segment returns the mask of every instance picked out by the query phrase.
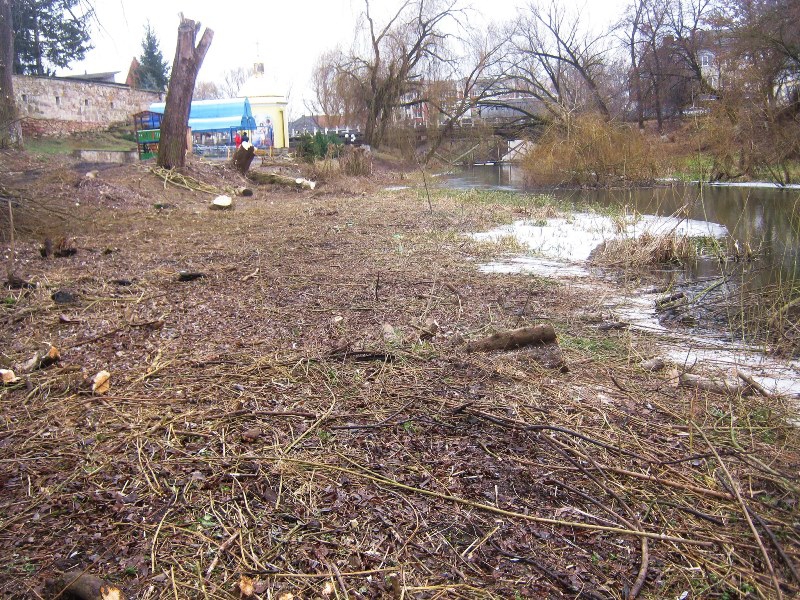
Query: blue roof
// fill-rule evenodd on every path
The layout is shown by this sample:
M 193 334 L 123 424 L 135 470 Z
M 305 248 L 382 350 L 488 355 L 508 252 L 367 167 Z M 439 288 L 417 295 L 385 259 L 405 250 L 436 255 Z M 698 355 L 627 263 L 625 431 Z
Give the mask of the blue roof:
M 256 124 L 252 114 L 250 103 L 247 98 L 205 100 L 193 101 L 191 105 L 188 126 L 195 132 L 226 131 L 233 129 L 246 129 L 251 130 L 256 128 Z M 165 109 L 165 103 L 155 103 L 150 105 L 150 111 L 163 114 Z

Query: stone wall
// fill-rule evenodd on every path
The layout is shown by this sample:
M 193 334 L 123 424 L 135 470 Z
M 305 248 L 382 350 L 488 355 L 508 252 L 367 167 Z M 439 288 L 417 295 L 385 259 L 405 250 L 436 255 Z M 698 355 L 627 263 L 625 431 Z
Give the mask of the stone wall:
M 90 82 L 71 79 L 14 75 L 13 80 L 15 98 L 22 122 L 24 136 L 57 135 L 81 131 L 101 130 L 116 122 L 130 122 L 132 114 L 148 109 L 151 103 L 163 101 L 166 94 L 133 89 L 123 84 Z

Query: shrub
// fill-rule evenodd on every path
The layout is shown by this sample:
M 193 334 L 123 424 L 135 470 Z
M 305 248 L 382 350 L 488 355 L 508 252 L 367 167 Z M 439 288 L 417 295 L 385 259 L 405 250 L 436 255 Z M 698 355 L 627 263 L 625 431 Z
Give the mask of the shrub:
M 318 131 L 315 135 L 303 134 L 300 138 L 298 146 L 298 154 L 308 162 L 312 162 L 317 159 L 327 158 L 334 154 L 338 154 L 338 150 L 341 144 L 338 136 L 332 133 L 324 134 Z
M 340 156 L 339 163 L 342 170 L 345 174 L 352 176 L 369 176 L 372 174 L 373 162 L 371 152 L 364 148 L 350 146 L 345 148 Z
M 758 179 L 766 178 L 781 184 L 791 184 L 794 178 L 794 165 L 800 157 L 800 120 L 791 107 L 768 107 L 730 95 L 714 106 L 703 128 L 704 141 L 714 159 L 709 179 L 715 181 L 743 178 Z
M 308 176 L 311 180 L 318 182 L 316 183 L 329 182 L 337 177 L 340 171 L 340 170 L 337 160 L 320 159 L 313 162 Z
M 557 185 L 596 186 L 605 187 L 635 185 L 650 182 L 656 177 L 656 165 L 646 138 L 633 127 L 626 124 L 609 122 L 596 115 L 580 115 L 566 124 L 551 125 L 539 141 L 525 157 L 522 166 L 527 184 L 532 186 Z
M 608 240 L 593 250 L 590 256 L 591 262 L 598 265 L 636 268 L 668 263 L 685 265 L 694 262 L 697 258 L 697 246 L 690 237 L 672 232 L 665 234 L 657 234 L 645 233 L 637 237 L 630 237 Z

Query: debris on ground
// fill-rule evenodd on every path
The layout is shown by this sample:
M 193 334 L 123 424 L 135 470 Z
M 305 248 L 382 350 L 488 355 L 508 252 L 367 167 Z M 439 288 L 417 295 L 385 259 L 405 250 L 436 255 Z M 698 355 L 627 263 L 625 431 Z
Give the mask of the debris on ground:
M 53 597 L 51 582 L 66 588 L 77 577 L 92 577 L 92 589 L 123 592 L 130 598 L 635 598 L 790 598 L 799 595 L 800 436 L 793 399 L 681 385 L 676 367 L 643 364 L 643 358 L 658 355 L 651 338 L 633 328 L 601 330 L 575 315 L 604 310 L 598 289 L 533 276 L 484 274 L 475 266 L 494 257 L 499 247 L 473 241 L 467 234 L 514 218 L 515 205 L 471 193 L 431 191 L 431 205 L 414 188 L 388 193 L 381 188 L 401 177 L 382 173 L 377 160 L 373 179 L 341 176 L 310 192 L 281 186 L 257 187 L 253 197 L 237 196 L 236 219 L 208 218 L 209 195 L 226 194 L 248 182 L 230 167 L 190 157 L 183 172 L 151 172 L 147 163 L 116 166 L 90 181 L 65 158 L 42 163 L 20 153 L 2 154 L 0 185 L 18 190 L 16 264 L 35 287 L 8 291 L 0 310 L 0 363 L 25 381 L 0 387 L 0 546 L 4 551 L 0 596 L 12 599 Z M 41 239 L 70 235 L 80 252 L 73 260 L 41 260 Z M 68 311 L 50 295 L 60 290 L 81 295 Z M 113 386 L 100 396 L 88 391 L 104 374 L 113 374 Z M 303 177 L 302 165 L 285 164 L 286 177 Z M 718 374 L 699 371 L 695 375 L 718 381 Z

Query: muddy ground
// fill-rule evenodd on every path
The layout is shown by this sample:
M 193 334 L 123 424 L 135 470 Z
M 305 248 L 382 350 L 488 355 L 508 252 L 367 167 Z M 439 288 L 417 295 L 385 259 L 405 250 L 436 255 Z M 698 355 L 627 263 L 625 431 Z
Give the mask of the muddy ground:
M 3 420 L 0 441 L 0 595 L 9 598 L 54 598 L 65 585 L 64 573 L 91 574 L 133 598 L 789 598 L 800 592 L 799 440 L 782 399 L 705 392 L 677 387 L 668 370 L 652 373 L 639 365 L 652 355 L 648 340 L 626 329 L 603 328 L 598 295 L 553 279 L 478 273 L 477 265 L 503 252 L 501 245 L 476 243 L 465 235 L 543 208 L 522 197 L 512 202 L 485 202 L 479 193 L 383 189 L 410 179 L 384 170 L 371 179 L 335 178 L 312 191 L 253 185 L 254 196 L 236 198 L 234 211 L 209 211 L 211 195 L 173 187 L 139 164 L 101 169 L 93 179 L 83 176 L 92 166 L 22 155 L 2 155 L 0 180 L 15 217 L 13 274 L 33 287 L 3 290 L 0 361 L 21 379 L 0 389 Z M 554 325 L 560 346 L 468 353 L 463 343 L 494 332 L 541 323 Z M 193 160 L 187 174 L 221 191 L 249 184 L 223 167 Z M 61 353 L 58 363 L 34 370 L 23 364 L 51 344 Z M 44 237 L 74 250 L 69 257 L 41 257 Z M 110 372 L 110 389 L 91 391 L 93 375 Z M 7 215 L 2 222 L 6 262 L 12 253 Z M 303 171 L 289 163 L 279 168 L 288 175 Z M 184 271 L 204 276 L 181 282 Z

